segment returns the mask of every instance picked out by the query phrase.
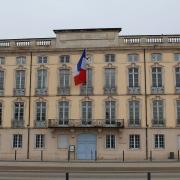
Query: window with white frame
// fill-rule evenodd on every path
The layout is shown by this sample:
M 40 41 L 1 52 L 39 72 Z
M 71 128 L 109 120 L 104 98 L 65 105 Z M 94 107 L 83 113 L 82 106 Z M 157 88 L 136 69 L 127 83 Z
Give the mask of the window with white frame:
M 132 126 L 139 126 L 140 124 L 140 102 L 137 100 L 133 100 L 129 101 L 129 125 Z
M 5 64 L 5 57 L 2 57 L 1 55 L 0 60 L 0 64 L 3 65 Z
M 68 140 L 68 135 L 59 135 L 58 138 L 58 148 L 66 148 L 67 149 L 69 145 Z
M 162 67 L 152 67 L 152 87 L 162 87 Z
M 139 55 L 137 54 L 128 54 L 128 61 L 131 62 L 137 62 L 139 59 Z
M 105 62 L 110 63 L 116 62 L 115 61 L 115 54 L 106 54 L 105 57 Z
M 47 69 L 38 69 L 37 72 L 37 79 L 38 77 L 37 82 L 37 88 L 40 89 L 46 89 L 47 87 Z
M 16 89 L 24 89 L 25 87 L 25 70 L 16 70 Z
M 139 71 L 137 67 L 132 67 L 128 68 L 128 75 L 129 79 L 128 77 L 129 81 L 129 87 L 133 87 L 131 88 L 136 87 L 140 86 L 139 85 Z
M 16 64 L 20 65 L 19 64 L 21 65 L 26 64 L 26 56 L 19 56 L 17 57 L 16 58 Z
M 42 122 L 43 120 L 43 123 L 46 119 L 46 102 L 36 102 L 36 121 L 41 121 Z
M 129 136 L 129 149 L 139 149 L 140 147 L 140 135 L 136 134 L 132 134 L 130 135 Z
M 105 114 L 106 124 L 114 124 L 115 123 L 116 113 L 116 103 L 117 102 L 113 101 L 109 100 L 111 101 L 105 101 Z
M 106 148 L 109 149 L 115 149 L 115 147 L 116 141 L 115 143 L 116 140 L 115 135 L 111 134 L 107 134 L 109 135 L 106 135 Z
M 4 71 L 2 70 L 0 70 L 0 90 L 4 90 Z
M 22 148 L 22 134 L 14 134 L 13 137 L 13 148 Z
M 48 62 L 48 57 L 46 56 L 38 56 L 38 64 L 47 64 Z
M 175 70 L 176 83 L 176 87 L 179 87 L 180 89 L 180 67 L 176 67 Z
M 180 53 L 175 53 L 174 56 L 175 61 L 180 61 Z
M 152 61 L 156 62 L 161 61 L 162 57 L 162 54 L 160 53 L 152 53 L 151 56 Z
M 105 68 L 105 88 L 115 88 L 115 68 Z
M 156 149 L 163 148 L 165 148 L 165 141 L 164 134 L 155 134 L 154 137 L 154 142 L 155 144 L 154 145 Z
M 14 105 L 14 120 L 17 121 L 23 121 L 24 117 L 24 102 L 15 102 Z
M 68 55 L 61 55 L 60 58 L 60 63 L 65 64 L 65 63 L 69 63 L 70 61 L 70 56 Z
M 68 124 L 69 118 L 69 102 L 67 101 L 60 101 L 59 104 L 59 124 L 63 124 L 64 125 Z
M 0 103 L 0 126 L 2 126 L 2 119 L 3 107 L 1 101 Z
M 45 148 L 45 135 L 43 134 L 36 134 L 35 137 L 35 148 L 38 148 L 36 149 L 41 148 Z
M 164 123 L 164 105 L 163 100 L 153 100 L 153 125 L 164 125 L 165 121 Z
M 90 101 L 83 101 L 82 104 L 82 123 L 85 124 L 90 124 L 92 120 L 92 102 Z
M 68 88 L 70 85 L 70 70 L 68 69 L 60 69 L 59 72 L 60 83 L 60 87 L 64 88 Z
M 177 125 L 180 125 L 180 100 L 176 100 L 176 115 L 177 121 Z

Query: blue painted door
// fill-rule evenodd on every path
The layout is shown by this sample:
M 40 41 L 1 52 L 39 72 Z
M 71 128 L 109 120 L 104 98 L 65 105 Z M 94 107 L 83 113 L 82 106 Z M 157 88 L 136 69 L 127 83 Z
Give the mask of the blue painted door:
M 77 139 L 77 159 L 82 160 L 94 160 L 96 157 L 96 135 L 94 134 L 80 134 Z

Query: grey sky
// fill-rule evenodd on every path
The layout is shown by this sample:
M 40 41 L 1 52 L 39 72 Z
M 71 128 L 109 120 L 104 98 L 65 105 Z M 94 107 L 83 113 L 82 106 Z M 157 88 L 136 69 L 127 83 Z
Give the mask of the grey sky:
M 76 28 L 91 28 L 114 27 L 122 27 L 122 33 L 127 35 L 132 34 L 180 34 L 180 0 L 0 0 L 0 39 L 42 37 L 50 37 L 54 36 L 53 29 Z

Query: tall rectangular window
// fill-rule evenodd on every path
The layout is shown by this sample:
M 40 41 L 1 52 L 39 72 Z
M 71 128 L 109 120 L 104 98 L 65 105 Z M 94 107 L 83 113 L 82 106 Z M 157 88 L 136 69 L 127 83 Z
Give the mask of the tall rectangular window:
M 140 114 L 139 109 L 140 111 L 140 105 L 139 101 L 135 100 L 131 100 L 133 101 L 129 101 L 129 125 L 132 126 L 139 126 L 140 124 Z
M 92 102 L 90 101 L 83 101 L 82 104 L 82 124 L 91 124 L 92 118 Z
M 153 67 L 152 70 L 152 87 L 162 87 L 162 68 L 160 67 Z
M 106 68 L 105 71 L 105 88 L 114 88 L 115 86 L 115 69 L 113 68 Z
M 24 102 L 15 102 L 14 105 L 14 120 L 17 121 L 23 121 L 24 119 Z
M 4 71 L 0 70 L 0 90 L 4 90 Z
M 165 148 L 165 139 L 163 134 L 155 134 L 154 138 L 155 146 L 156 149 L 163 148 Z
M 65 88 L 69 88 L 70 84 L 70 70 L 68 69 L 60 69 L 59 71 L 60 83 L 60 87 Z
M 24 89 L 25 87 L 25 71 L 23 70 L 16 70 L 16 89 Z
M 2 126 L 2 112 L 3 110 L 2 103 L 0 103 L 0 126 Z
M 13 137 L 13 148 L 22 148 L 22 134 L 14 134 Z
M 109 149 L 115 149 L 115 135 L 111 134 L 107 134 L 109 135 L 106 135 L 106 148 Z
M 132 67 L 128 69 L 129 83 L 129 87 L 138 87 L 139 83 L 137 82 L 139 81 L 138 78 L 139 80 L 139 75 L 138 68 L 134 67 Z
M 180 125 L 180 100 L 176 100 L 176 112 L 177 124 Z
M 163 100 L 153 100 L 153 125 L 164 125 L 165 121 L 164 123 L 164 113 Z
M 67 101 L 60 101 L 59 104 L 59 124 L 66 125 L 68 124 L 69 118 L 69 102 Z
M 139 149 L 140 147 L 140 135 L 134 134 L 130 135 L 129 136 L 129 149 Z
M 38 89 L 46 89 L 47 87 L 47 69 L 38 69 L 37 73 L 38 77 L 37 86 Z
M 175 70 L 176 83 L 176 87 L 179 87 L 180 89 L 180 67 L 176 67 Z
M 105 114 L 106 124 L 115 124 L 116 112 L 116 102 L 114 101 L 106 101 L 105 104 Z
M 46 102 L 36 102 L 36 121 L 41 121 L 41 122 L 46 120 Z
M 45 135 L 43 134 L 36 134 L 35 139 L 35 148 L 45 148 Z

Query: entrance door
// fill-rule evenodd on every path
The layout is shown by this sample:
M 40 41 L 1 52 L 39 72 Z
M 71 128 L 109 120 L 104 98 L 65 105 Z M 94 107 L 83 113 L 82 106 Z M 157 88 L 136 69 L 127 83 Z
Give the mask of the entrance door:
M 77 159 L 82 160 L 95 160 L 96 156 L 96 135 L 94 134 L 80 134 L 77 139 Z

